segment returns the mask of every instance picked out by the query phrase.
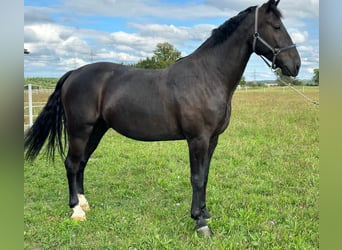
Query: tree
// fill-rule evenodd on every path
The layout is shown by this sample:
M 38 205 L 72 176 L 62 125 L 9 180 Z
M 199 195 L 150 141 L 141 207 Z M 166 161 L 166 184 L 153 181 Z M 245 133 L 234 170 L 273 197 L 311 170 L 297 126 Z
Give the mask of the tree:
M 171 44 L 166 42 L 167 43 L 158 43 L 155 50 L 154 49 L 154 54 L 151 58 L 147 57 L 146 59 L 140 60 L 137 64 L 133 65 L 134 67 L 141 68 L 154 69 L 158 69 L 165 68 L 172 64 L 178 59 L 180 58 L 181 54 L 181 52 L 174 48 L 175 47 Z
M 242 87 L 246 86 L 246 83 L 245 76 L 242 76 L 240 80 L 239 85 Z
M 319 69 L 314 69 L 314 75 L 312 79 L 313 82 L 317 85 L 319 85 Z

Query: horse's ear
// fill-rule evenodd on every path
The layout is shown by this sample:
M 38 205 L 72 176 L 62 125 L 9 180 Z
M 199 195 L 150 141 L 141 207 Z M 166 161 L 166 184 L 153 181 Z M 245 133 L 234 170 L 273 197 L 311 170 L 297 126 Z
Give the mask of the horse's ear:
M 269 0 L 268 3 L 269 6 L 273 5 L 277 6 L 280 1 L 281 0 Z
M 280 1 L 281 0 L 269 0 L 267 4 L 267 8 L 268 12 L 270 9 L 271 11 L 272 5 L 273 7 L 278 5 Z

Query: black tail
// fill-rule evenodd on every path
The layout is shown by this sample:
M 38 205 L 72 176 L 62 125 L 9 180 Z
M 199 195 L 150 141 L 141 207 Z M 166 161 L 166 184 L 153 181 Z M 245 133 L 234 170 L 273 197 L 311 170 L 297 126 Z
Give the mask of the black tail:
M 64 154 L 64 148 L 66 144 L 66 134 L 64 129 L 65 117 L 61 96 L 61 92 L 63 84 L 72 72 L 73 71 L 69 71 L 60 78 L 56 86 L 55 90 L 50 96 L 47 103 L 30 129 L 25 133 L 24 142 L 25 155 L 25 159 L 33 161 L 38 155 L 46 140 L 48 137 L 47 152 L 48 158 L 54 159 L 56 146 L 61 156 L 65 155 Z

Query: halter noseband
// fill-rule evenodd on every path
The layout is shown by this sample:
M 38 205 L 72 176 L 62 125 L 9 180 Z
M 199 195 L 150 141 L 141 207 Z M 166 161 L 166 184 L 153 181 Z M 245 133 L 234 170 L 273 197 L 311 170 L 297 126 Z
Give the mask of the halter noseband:
M 258 32 L 258 14 L 260 6 L 259 8 L 259 5 L 256 9 L 255 14 L 255 30 L 253 44 L 253 52 L 257 53 L 256 52 L 255 49 L 257 40 L 258 40 L 268 48 L 272 51 L 273 55 L 272 65 L 270 65 L 268 61 L 261 55 L 259 55 L 265 62 L 270 68 L 274 69 L 276 68 L 276 64 L 275 63 L 277 55 L 283 52 L 296 47 L 295 43 L 291 45 L 283 48 L 274 48 L 270 45 L 263 39 L 261 38 L 259 33 Z

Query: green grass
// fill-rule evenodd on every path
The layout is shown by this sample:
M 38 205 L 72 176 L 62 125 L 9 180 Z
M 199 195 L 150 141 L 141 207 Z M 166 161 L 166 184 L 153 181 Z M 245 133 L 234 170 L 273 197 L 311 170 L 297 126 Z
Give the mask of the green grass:
M 279 90 L 245 92 L 241 90 L 236 93 L 233 99 L 233 109 L 230 127 L 221 136 L 212 161 L 209 179 L 207 204 L 212 216 L 209 224 L 214 233 L 214 237 L 210 239 L 198 237 L 194 230 L 194 223 L 190 217 L 191 190 L 187 146 L 184 141 L 147 143 L 127 139 L 112 131 L 108 132 L 90 161 L 86 170 L 85 189 L 92 210 L 87 213 L 87 222 L 75 222 L 69 219 L 71 212 L 68 206 L 68 192 L 64 167 L 61 160 L 57 159 L 54 165 L 46 161 L 45 156 L 41 155 L 32 165 L 25 163 L 24 170 L 24 239 L 25 249 L 319 249 L 318 227 L 319 163 L 318 107 L 307 103 L 299 96 L 290 90 L 283 92 Z M 319 92 L 317 88 L 313 88 L 306 92 L 317 100 Z
M 51 78 L 43 77 L 30 77 L 28 78 L 24 78 L 24 85 L 31 84 L 33 85 L 33 89 L 38 87 L 39 86 L 42 88 L 55 88 L 56 84 L 59 79 L 60 78 L 55 78 L 49 77 Z

